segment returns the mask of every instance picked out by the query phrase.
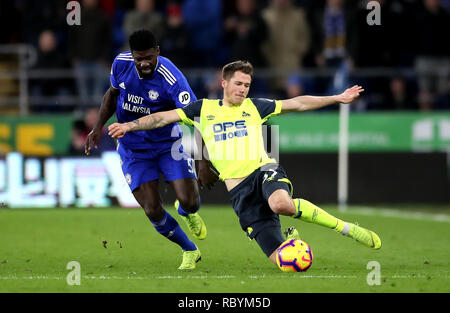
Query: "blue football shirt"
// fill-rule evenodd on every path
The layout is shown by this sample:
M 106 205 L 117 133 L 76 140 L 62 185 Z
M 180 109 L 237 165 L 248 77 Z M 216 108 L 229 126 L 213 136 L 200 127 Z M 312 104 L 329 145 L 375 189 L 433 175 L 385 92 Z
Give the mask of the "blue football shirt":
M 146 115 L 162 111 L 167 111 L 172 109 L 181 108 L 193 101 L 197 100 L 186 79 L 179 69 L 168 59 L 158 55 L 158 61 L 154 72 L 152 78 L 141 78 L 136 68 L 130 51 L 119 54 L 115 59 L 112 65 L 110 79 L 112 87 L 120 90 L 120 95 L 118 96 L 116 113 L 118 122 L 122 123 L 132 121 Z M 123 137 L 119 139 L 120 145 L 127 149 L 150 149 L 154 150 L 165 149 L 171 146 L 173 142 L 181 138 L 182 134 L 180 127 L 176 122 L 154 130 L 129 132 Z

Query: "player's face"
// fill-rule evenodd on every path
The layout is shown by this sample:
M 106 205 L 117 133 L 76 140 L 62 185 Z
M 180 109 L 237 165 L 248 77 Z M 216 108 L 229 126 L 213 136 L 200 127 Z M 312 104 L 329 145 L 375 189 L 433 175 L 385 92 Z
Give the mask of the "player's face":
M 155 69 L 157 62 L 157 58 L 159 54 L 159 47 L 155 47 L 157 48 L 152 48 L 147 50 L 141 51 L 132 51 L 132 57 L 133 55 L 135 65 L 137 69 L 141 75 L 152 75 Z
M 228 80 L 222 80 L 222 86 L 224 89 L 224 96 L 231 104 L 236 105 L 240 105 L 247 96 L 248 94 L 251 83 L 251 76 L 242 72 L 238 71 Z

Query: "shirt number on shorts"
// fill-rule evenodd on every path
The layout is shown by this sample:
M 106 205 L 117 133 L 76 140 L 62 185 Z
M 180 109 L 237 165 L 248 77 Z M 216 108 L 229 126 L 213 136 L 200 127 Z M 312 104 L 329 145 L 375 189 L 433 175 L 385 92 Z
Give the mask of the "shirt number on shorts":
M 275 170 L 270 169 L 269 171 L 273 172 L 271 176 L 269 178 L 269 173 L 267 173 L 264 175 L 263 184 L 267 179 L 267 181 L 271 181 L 277 173 Z
M 188 171 L 193 174 L 195 174 L 194 167 L 194 160 L 192 158 L 188 158 L 186 159 L 188 167 Z

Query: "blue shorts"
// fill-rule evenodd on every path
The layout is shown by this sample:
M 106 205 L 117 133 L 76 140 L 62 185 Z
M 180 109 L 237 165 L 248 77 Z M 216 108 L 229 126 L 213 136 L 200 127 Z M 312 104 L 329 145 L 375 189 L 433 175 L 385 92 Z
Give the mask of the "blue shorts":
M 126 180 L 132 192 L 138 187 L 143 184 L 150 181 L 158 180 L 160 172 L 163 175 L 166 181 L 172 181 L 185 178 L 192 178 L 196 179 L 195 169 L 195 165 L 194 161 L 188 153 L 184 152 L 182 146 L 180 146 L 180 153 L 177 154 L 175 158 L 172 155 L 171 149 L 155 150 L 148 149 L 144 150 L 133 150 L 125 148 L 120 144 L 118 151 L 121 159 L 121 167 Z

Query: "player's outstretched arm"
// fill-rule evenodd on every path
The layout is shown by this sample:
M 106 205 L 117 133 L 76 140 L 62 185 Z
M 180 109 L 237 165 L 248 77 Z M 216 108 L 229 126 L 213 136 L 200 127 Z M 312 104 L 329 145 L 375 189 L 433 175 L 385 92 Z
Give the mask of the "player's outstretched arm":
M 121 138 L 128 132 L 133 131 L 152 130 L 150 129 L 160 128 L 164 126 L 181 120 L 178 114 L 174 109 L 169 111 L 159 112 L 145 116 L 130 122 L 124 123 L 115 123 L 109 126 L 108 129 L 109 130 L 108 134 L 114 138 Z
M 282 100 L 282 104 L 281 113 L 296 112 L 294 111 L 300 112 L 313 110 L 337 103 L 349 103 L 356 99 L 364 90 L 361 86 L 356 85 L 352 87 L 347 89 L 342 93 L 338 95 L 330 96 L 307 96 L 309 95 L 295 97 L 287 100 Z
M 97 148 L 101 138 L 102 134 L 102 129 L 105 124 L 114 113 L 115 113 L 116 109 L 117 98 L 120 93 L 120 90 L 110 87 L 106 92 L 102 100 L 99 112 L 99 116 L 94 127 L 88 135 L 85 142 L 85 154 L 89 156 L 91 148 L 93 147 Z

